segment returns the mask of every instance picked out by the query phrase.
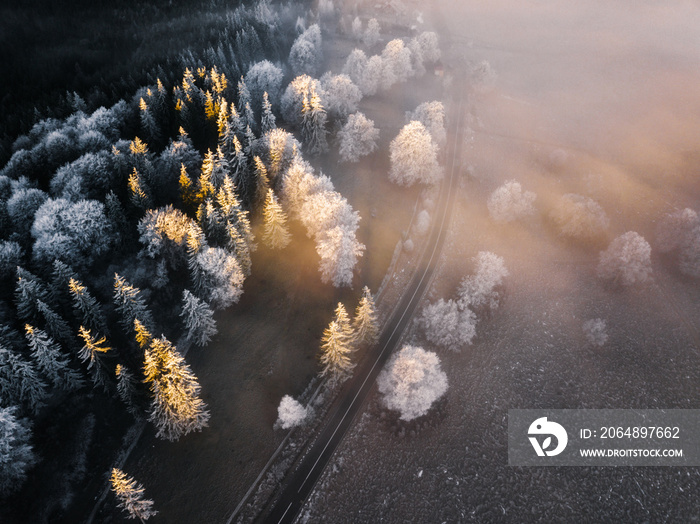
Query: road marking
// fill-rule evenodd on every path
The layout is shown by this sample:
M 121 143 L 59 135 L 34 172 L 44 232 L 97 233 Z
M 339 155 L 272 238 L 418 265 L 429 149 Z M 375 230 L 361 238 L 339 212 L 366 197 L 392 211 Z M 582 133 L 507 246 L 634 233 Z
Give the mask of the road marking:
M 290 502 L 290 503 L 285 511 L 279 520 L 278 523 L 283 521 L 287 513 L 293 504 L 293 502 Z

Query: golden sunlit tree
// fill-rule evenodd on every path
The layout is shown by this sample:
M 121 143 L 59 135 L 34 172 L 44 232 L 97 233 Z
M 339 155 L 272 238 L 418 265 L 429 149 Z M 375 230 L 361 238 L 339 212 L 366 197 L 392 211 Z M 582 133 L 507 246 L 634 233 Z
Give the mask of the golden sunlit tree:
M 254 156 L 254 170 L 256 183 L 255 196 L 253 200 L 254 204 L 253 208 L 258 209 L 264 204 L 269 188 L 269 180 L 266 167 L 259 156 Z
M 354 319 L 355 341 L 357 344 L 368 343 L 373 343 L 377 341 L 379 332 L 379 327 L 374 299 L 366 285 L 363 289 L 363 295 L 357 307 Z
M 333 382 L 346 378 L 355 366 L 350 360 L 350 356 L 353 350 L 351 346 L 349 338 L 337 321 L 333 320 L 325 330 L 322 339 L 320 361 L 323 367 L 321 374 L 322 377 L 327 377 Z
M 338 324 L 349 343 L 351 343 L 354 338 L 354 334 L 350 319 L 346 309 L 344 305 L 340 301 L 335 310 L 335 320 Z
M 128 179 L 128 185 L 130 192 L 130 199 L 133 205 L 138 209 L 145 210 L 152 206 L 152 201 L 150 195 L 150 190 L 145 182 L 140 175 L 135 166 Z
M 195 376 L 178 350 L 162 335 L 160 339 L 152 339 L 149 347 L 145 350 L 144 369 L 144 382 L 148 384 L 152 395 L 152 401 L 148 419 L 157 427 L 157 437 L 173 441 L 195 430 L 199 431 L 208 424 L 210 416 L 206 405 L 199 396 L 201 388 Z
M 144 488 L 131 477 L 127 476 L 124 472 L 117 468 L 113 468 L 111 474 L 110 479 L 111 489 L 119 501 L 118 507 L 122 509 L 128 513 L 130 519 L 137 519 L 143 523 L 151 517 L 159 513 L 153 509 L 153 501 L 148 499 L 144 499 Z
M 68 287 L 73 303 L 73 309 L 76 316 L 80 319 L 80 323 L 89 331 L 94 330 L 108 335 L 106 320 L 96 299 L 90 293 L 85 285 L 80 281 L 71 277 L 68 282 Z
M 268 189 L 268 194 L 263 212 L 264 220 L 264 227 L 263 240 L 267 245 L 273 249 L 282 249 L 288 245 L 290 241 L 290 236 L 287 225 L 287 217 L 277 200 L 272 189 Z
M 107 343 L 106 337 L 93 336 L 90 330 L 81 325 L 78 333 L 84 344 L 79 351 L 78 355 L 82 362 L 86 364 L 95 386 L 100 386 L 107 389 L 107 377 L 108 377 L 104 360 L 104 356 L 112 349 Z

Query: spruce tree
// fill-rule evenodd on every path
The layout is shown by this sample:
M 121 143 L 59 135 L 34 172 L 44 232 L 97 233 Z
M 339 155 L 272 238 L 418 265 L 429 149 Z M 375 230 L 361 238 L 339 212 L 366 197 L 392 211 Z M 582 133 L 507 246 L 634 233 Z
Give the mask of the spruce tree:
M 36 415 L 42 406 L 46 396 L 46 385 L 40 377 L 35 365 L 10 349 L 0 345 L 0 400 L 3 405 L 20 405 L 28 411 Z
M 17 280 L 15 290 L 15 302 L 18 316 L 21 320 L 33 322 L 37 321 L 40 317 L 37 304 L 37 301 L 47 302 L 49 299 L 49 294 L 45 285 L 39 278 L 23 268 L 18 266 L 17 269 Z
M 19 489 L 26 478 L 26 473 L 37 461 L 30 443 L 32 433 L 30 424 L 28 420 L 16 416 L 17 407 L 0 407 L 0 498 L 4 498 Z
M 89 292 L 86 286 L 78 280 L 74 278 L 70 278 L 68 282 L 68 287 L 73 303 L 73 309 L 76 317 L 79 321 L 79 323 L 83 325 L 89 330 L 109 335 L 105 317 L 97 301 Z
M 131 334 L 134 327 L 134 320 L 139 319 L 145 326 L 149 327 L 153 325 L 152 317 L 139 288 L 133 286 L 126 280 L 115 273 L 114 292 L 113 298 L 117 313 L 121 316 L 119 321 L 127 334 Z
M 312 90 L 310 98 L 304 95 L 302 110 L 302 138 L 309 152 L 313 155 L 320 155 L 328 150 L 326 125 L 327 115 L 320 98 L 316 92 Z
M 356 309 L 354 320 L 355 340 L 357 344 L 368 343 L 372 344 L 377 341 L 379 332 L 379 327 L 374 299 L 366 285 L 363 289 L 363 295 Z
M 37 309 L 44 321 L 45 329 L 52 338 L 58 341 L 65 346 L 72 346 L 73 342 L 69 325 L 62 317 L 55 312 L 44 302 L 40 300 L 37 300 Z
M 333 382 L 347 378 L 355 365 L 350 361 L 350 356 L 352 349 L 347 335 L 337 321 L 333 320 L 325 330 L 322 339 L 320 361 L 323 367 L 321 374 L 322 377 L 327 377 Z
M 187 330 L 187 339 L 192 342 L 201 347 L 205 346 L 217 332 L 216 322 L 213 316 L 213 310 L 208 306 L 206 302 L 193 295 L 189 290 L 185 289 L 183 293 L 182 308 L 180 315 L 184 322 Z
M 71 278 L 77 278 L 75 271 L 69 266 L 57 259 L 53 263 L 51 284 L 49 290 L 49 294 L 50 302 L 60 308 L 70 308 L 72 300 L 69 291 L 69 282 Z
M 263 240 L 271 249 L 282 249 L 288 245 L 290 241 L 290 236 L 287 224 L 287 217 L 277 200 L 272 189 L 268 189 L 268 193 L 263 212 L 264 220 L 264 227 Z
M 151 193 L 150 189 L 137 170 L 135 166 L 128 179 L 128 185 L 130 192 L 130 200 L 133 206 L 140 211 L 144 211 L 152 207 Z
M 78 372 L 70 367 L 66 356 L 62 354 L 59 345 L 42 330 L 27 324 L 25 326 L 25 333 L 29 346 L 32 357 L 36 363 L 42 375 L 48 379 L 54 386 L 66 391 L 72 391 L 77 389 L 82 386 L 82 380 Z
M 148 420 L 153 422 L 157 429 L 157 437 L 173 441 L 195 430 L 199 431 L 208 424 L 210 414 L 206 409 L 206 405 L 199 396 L 201 388 L 195 376 L 179 353 L 164 336 L 159 339 L 152 339 L 150 347 L 145 351 L 144 369 L 145 383 L 147 383 L 153 396 Z
M 81 325 L 78 333 L 84 344 L 77 354 L 82 362 L 87 365 L 87 369 L 92 379 L 95 386 L 99 386 L 107 390 L 108 386 L 108 375 L 106 365 L 104 361 L 105 356 L 112 348 L 107 345 L 106 337 L 93 336 L 90 330 Z
M 144 324 L 143 324 L 138 318 L 134 320 L 134 327 L 135 339 L 140 348 L 145 350 L 151 343 L 153 338 L 151 334 Z
M 352 342 L 354 338 L 354 334 L 350 319 L 346 309 L 344 305 L 340 301 L 335 310 L 335 320 L 349 343 L 353 343 Z
M 261 131 L 263 134 L 271 131 L 276 128 L 276 120 L 274 115 L 272 111 L 272 107 L 267 92 L 263 92 L 263 104 L 262 109 L 263 111 L 261 119 Z
M 136 380 L 131 372 L 127 367 L 117 364 L 115 371 L 117 379 L 117 391 L 120 398 L 126 405 L 129 412 L 136 417 L 138 417 L 140 413 L 136 400 Z
M 255 210 L 259 209 L 264 205 L 270 186 L 266 168 L 259 156 L 254 156 L 254 168 L 256 183 L 255 196 L 253 200 L 253 209 Z
M 118 507 L 127 512 L 130 519 L 139 519 L 142 523 L 158 513 L 153 507 L 153 500 L 144 499 L 144 490 L 143 486 L 135 481 L 132 477 L 128 477 L 124 472 L 117 468 L 113 468 L 111 473 L 110 480 L 111 488 L 119 502 Z

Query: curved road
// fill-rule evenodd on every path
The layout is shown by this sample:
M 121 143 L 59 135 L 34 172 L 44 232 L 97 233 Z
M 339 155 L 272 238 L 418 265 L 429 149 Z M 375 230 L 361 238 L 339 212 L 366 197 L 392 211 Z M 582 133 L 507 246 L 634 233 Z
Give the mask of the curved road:
M 456 78 L 453 83 L 454 96 L 446 149 L 446 178 L 442 186 L 439 201 L 427 245 L 414 276 L 384 327 L 377 344 L 370 348 L 361 366 L 356 367 L 354 375 L 344 386 L 328 413 L 326 423 L 314 441 L 284 480 L 282 491 L 258 517 L 256 522 L 275 523 L 289 523 L 293 522 L 328 462 L 366 400 L 379 373 L 397 345 L 410 321 L 431 279 L 443 246 L 454 201 L 453 187 L 458 176 L 459 166 L 455 161 L 458 157 L 458 148 L 462 142 L 460 130 L 462 120 L 462 94 L 459 88 L 460 82 Z

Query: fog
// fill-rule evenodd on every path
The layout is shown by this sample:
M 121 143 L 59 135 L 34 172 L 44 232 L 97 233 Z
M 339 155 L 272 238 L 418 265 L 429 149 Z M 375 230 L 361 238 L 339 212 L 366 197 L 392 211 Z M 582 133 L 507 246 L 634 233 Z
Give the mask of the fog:
M 700 66 L 700 3 L 689 1 L 652 2 L 594 1 L 496 1 L 441 2 L 442 10 L 456 42 L 453 51 L 473 65 L 486 60 L 495 74 L 472 100 L 476 138 L 500 139 L 499 144 L 480 143 L 480 151 L 492 147 L 500 165 L 491 165 L 490 177 L 523 179 L 533 158 L 538 163 L 532 175 L 556 173 L 558 190 L 586 192 L 626 211 L 625 215 L 656 214 L 675 206 L 693 206 L 699 193 L 695 180 L 700 153 L 699 143 L 700 131 Z M 541 181 L 550 188 L 553 180 Z

